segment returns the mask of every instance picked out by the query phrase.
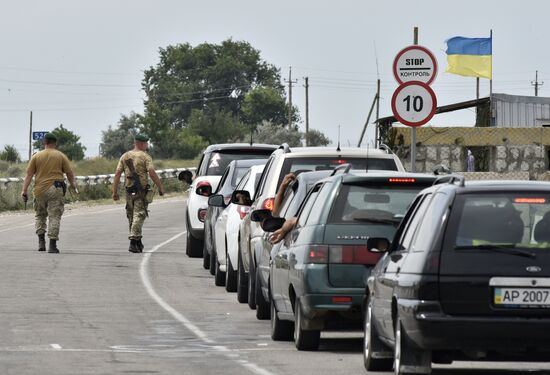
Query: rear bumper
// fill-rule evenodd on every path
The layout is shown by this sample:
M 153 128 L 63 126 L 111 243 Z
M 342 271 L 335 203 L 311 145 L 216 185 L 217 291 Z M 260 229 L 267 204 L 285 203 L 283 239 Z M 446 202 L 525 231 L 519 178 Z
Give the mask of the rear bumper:
M 416 345 L 422 348 L 432 350 L 457 350 L 466 351 L 470 350 L 521 351 L 541 350 L 545 351 L 550 350 L 550 342 L 548 334 L 550 330 L 550 318 L 499 317 L 469 316 L 454 316 L 445 314 L 442 310 L 439 302 L 401 299 L 398 302 L 398 311 L 404 328 L 407 334 Z

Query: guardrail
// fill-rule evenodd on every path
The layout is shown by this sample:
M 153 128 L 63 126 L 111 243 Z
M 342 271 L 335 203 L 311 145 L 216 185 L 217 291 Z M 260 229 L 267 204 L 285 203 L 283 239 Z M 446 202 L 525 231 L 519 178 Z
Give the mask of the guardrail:
M 101 183 L 112 183 L 112 179 L 114 178 L 115 174 L 101 174 L 103 175 L 80 176 L 76 176 L 77 184 L 82 183 L 89 185 L 95 185 Z M 183 171 L 188 170 L 193 172 L 197 171 L 195 167 L 190 168 L 180 168 L 166 169 L 156 170 L 156 171 L 160 178 L 177 178 L 179 173 Z M 9 178 L 0 178 L 0 183 L 3 187 L 7 187 L 11 183 L 23 182 L 24 178 L 19 177 L 15 178 L 11 177 Z M 124 180 L 124 174 L 121 179 Z

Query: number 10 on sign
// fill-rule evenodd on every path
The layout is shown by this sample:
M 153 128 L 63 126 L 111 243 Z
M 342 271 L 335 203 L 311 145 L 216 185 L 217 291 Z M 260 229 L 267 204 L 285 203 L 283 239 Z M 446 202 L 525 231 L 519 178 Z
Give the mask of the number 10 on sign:
M 437 106 L 437 102 L 435 94 L 431 88 L 426 84 L 416 81 L 411 81 L 400 85 L 393 94 L 391 103 L 394 116 L 404 125 L 415 127 L 423 125 L 429 121 L 435 114 Z

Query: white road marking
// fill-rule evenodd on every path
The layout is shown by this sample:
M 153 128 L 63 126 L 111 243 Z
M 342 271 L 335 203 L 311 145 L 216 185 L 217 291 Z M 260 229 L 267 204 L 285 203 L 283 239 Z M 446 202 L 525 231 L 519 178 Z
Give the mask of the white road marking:
M 57 344 L 50 344 L 50 345 L 53 349 L 60 350 L 62 349 L 61 345 Z
M 165 310 L 172 315 L 175 319 L 181 323 L 196 336 L 205 343 L 209 345 L 214 349 L 225 354 L 236 362 L 257 375 L 274 375 L 267 370 L 262 368 L 257 365 L 246 360 L 235 358 L 234 352 L 225 346 L 217 345 L 215 341 L 211 339 L 188 319 L 171 306 L 158 295 L 151 284 L 148 273 L 148 266 L 151 255 L 153 253 L 186 233 L 186 231 L 184 231 L 155 246 L 149 251 L 144 252 L 142 261 L 140 265 L 140 276 L 143 284 L 146 290 L 151 297 L 156 302 Z

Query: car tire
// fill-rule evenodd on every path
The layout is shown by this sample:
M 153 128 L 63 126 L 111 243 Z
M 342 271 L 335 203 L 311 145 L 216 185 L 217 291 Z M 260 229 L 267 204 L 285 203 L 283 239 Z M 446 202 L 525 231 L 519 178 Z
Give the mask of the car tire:
M 255 268 L 251 260 L 249 263 L 249 277 L 247 291 L 248 291 L 247 296 L 248 301 L 248 305 L 250 309 L 255 310 L 256 308 L 255 293 Z
M 294 339 L 296 348 L 299 350 L 310 351 L 317 350 L 319 346 L 320 342 L 320 330 L 305 330 L 302 328 L 304 319 L 303 314 L 301 310 L 301 304 L 299 300 L 295 300 L 295 310 Z
M 225 272 L 220 270 L 220 264 L 218 261 L 217 257 L 216 255 L 215 268 L 215 273 L 214 277 L 215 285 L 218 286 L 224 286 L 225 284 Z
M 211 253 L 209 254 L 209 258 L 210 262 L 209 267 L 210 274 L 214 276 L 216 272 L 216 268 L 217 256 L 215 251 L 213 250 L 215 249 L 211 249 Z
M 238 257 L 237 282 L 237 299 L 239 303 L 247 303 L 248 299 L 248 276 L 244 270 L 244 266 L 242 260 L 240 249 L 239 248 Z
M 210 269 L 210 255 L 207 250 L 206 247 L 205 243 L 203 241 L 203 268 L 206 269 Z
M 277 312 L 275 304 L 272 298 L 270 300 L 270 306 L 271 328 L 271 336 L 272 340 L 277 341 L 291 341 L 293 338 L 293 333 L 294 327 L 291 321 L 280 320 L 277 315 Z
M 372 304 L 369 298 L 365 311 L 364 322 L 364 345 L 363 350 L 364 364 L 366 371 L 389 371 L 392 369 L 394 360 L 393 358 L 393 354 L 390 350 L 379 338 L 375 327 L 373 323 L 372 310 Z
M 260 270 L 258 268 L 255 275 L 255 283 L 256 287 L 255 289 L 256 311 L 256 318 L 259 320 L 266 320 L 270 319 L 270 306 L 269 301 L 266 301 L 263 294 L 261 286 L 260 274 Z
M 395 336 L 394 359 L 393 367 L 395 375 L 418 374 L 431 374 L 431 352 L 414 347 L 403 328 L 401 321 L 398 315 L 395 322 Z
M 191 232 L 189 222 L 187 222 L 186 246 L 186 253 L 189 257 L 196 258 L 201 257 L 202 253 L 203 241 L 194 237 Z
M 227 264 L 226 277 L 225 287 L 227 292 L 236 292 L 237 290 L 237 272 L 233 267 L 231 260 L 228 255 L 227 253 L 226 256 L 226 260 Z

